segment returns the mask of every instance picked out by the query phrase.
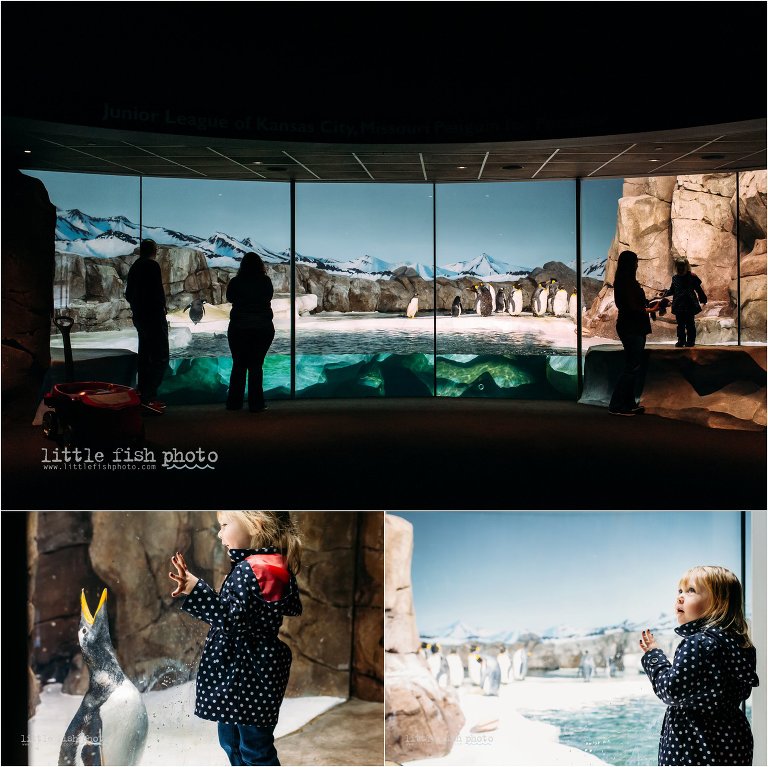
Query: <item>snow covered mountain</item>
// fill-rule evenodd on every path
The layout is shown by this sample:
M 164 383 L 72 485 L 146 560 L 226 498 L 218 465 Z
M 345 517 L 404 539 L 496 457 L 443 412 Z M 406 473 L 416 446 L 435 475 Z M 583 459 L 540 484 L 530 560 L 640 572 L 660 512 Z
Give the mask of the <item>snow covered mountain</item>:
M 434 269 L 432 265 L 411 261 L 390 262 L 368 254 L 352 259 L 336 259 L 310 256 L 296 252 L 296 264 L 304 264 L 333 274 L 371 279 L 389 279 L 395 277 L 418 277 L 431 281 L 436 276 L 454 279 L 466 276 L 490 281 L 513 280 L 526 276 L 531 268 L 507 263 L 484 253 L 474 258 Z M 94 217 L 75 208 L 67 210 L 57 208 L 56 235 L 56 251 L 84 256 L 108 258 L 132 254 L 139 243 L 140 235 L 139 226 L 124 216 Z M 237 268 L 244 254 L 250 250 L 259 253 L 265 262 L 274 264 L 290 262 L 289 250 L 274 251 L 247 237 L 240 240 L 220 230 L 205 238 L 162 227 L 144 225 L 143 237 L 153 238 L 160 246 L 191 247 L 204 252 L 210 266 Z

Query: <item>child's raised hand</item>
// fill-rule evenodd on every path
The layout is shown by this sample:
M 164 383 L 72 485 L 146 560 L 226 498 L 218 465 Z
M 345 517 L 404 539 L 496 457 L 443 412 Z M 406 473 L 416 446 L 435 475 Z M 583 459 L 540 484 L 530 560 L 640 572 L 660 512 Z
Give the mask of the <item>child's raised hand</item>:
M 171 561 L 177 572 L 177 574 L 169 572 L 169 577 L 176 582 L 176 589 L 172 592 L 171 596 L 176 597 L 183 593 L 187 595 L 190 594 L 199 579 L 188 571 L 187 565 L 184 556 L 180 552 L 176 552 Z
M 654 637 L 652 633 L 649 629 L 641 631 L 641 639 L 639 640 L 639 644 L 641 648 L 645 653 L 653 649 L 660 649 L 655 641 Z

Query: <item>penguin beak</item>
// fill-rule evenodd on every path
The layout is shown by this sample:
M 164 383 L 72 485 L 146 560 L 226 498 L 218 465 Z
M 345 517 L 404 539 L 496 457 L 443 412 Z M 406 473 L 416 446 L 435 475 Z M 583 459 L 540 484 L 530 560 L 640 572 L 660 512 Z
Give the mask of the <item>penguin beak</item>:
M 84 592 L 84 588 L 81 592 L 81 606 L 82 614 L 86 621 L 92 626 L 99 611 L 106 601 L 107 595 L 107 589 L 105 588 L 102 593 L 100 600 L 94 613 L 92 615 L 88 606 Z

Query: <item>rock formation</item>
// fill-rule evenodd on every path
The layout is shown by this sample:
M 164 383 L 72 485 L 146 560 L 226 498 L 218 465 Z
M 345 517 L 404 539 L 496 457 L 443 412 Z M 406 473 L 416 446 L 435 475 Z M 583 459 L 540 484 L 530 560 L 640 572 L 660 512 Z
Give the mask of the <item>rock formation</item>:
M 448 754 L 465 720 L 454 691 L 440 688 L 428 668 L 425 660 L 417 654 L 420 644 L 414 613 L 411 580 L 411 561 L 413 550 L 413 526 L 404 519 L 387 514 L 385 518 L 385 529 L 387 553 L 385 568 L 385 748 L 387 761 L 398 763 Z

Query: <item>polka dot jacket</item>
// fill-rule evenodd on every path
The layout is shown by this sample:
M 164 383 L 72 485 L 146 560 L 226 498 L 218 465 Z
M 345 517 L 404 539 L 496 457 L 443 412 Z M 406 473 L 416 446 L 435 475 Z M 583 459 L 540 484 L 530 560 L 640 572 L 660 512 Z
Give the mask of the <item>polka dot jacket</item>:
M 737 636 L 718 627 L 705 627 L 703 618 L 682 625 L 674 630 L 684 638 L 677 648 L 672 664 L 661 649 L 649 650 L 642 658 L 642 664 L 653 685 L 654 692 L 668 706 L 663 722 L 658 755 L 658 765 L 752 765 L 753 739 L 748 721 L 740 706 L 757 684 L 755 648 L 741 648 Z
M 287 568 L 286 560 L 276 547 L 267 547 L 256 549 L 229 549 L 232 567 L 218 594 L 201 578 L 180 606 L 183 611 L 212 625 L 201 656 L 197 677 L 195 714 L 200 718 L 229 724 L 276 725 L 288 680 L 291 663 L 291 652 L 288 646 L 277 638 L 283 617 L 300 615 L 302 609 L 296 580 Z

